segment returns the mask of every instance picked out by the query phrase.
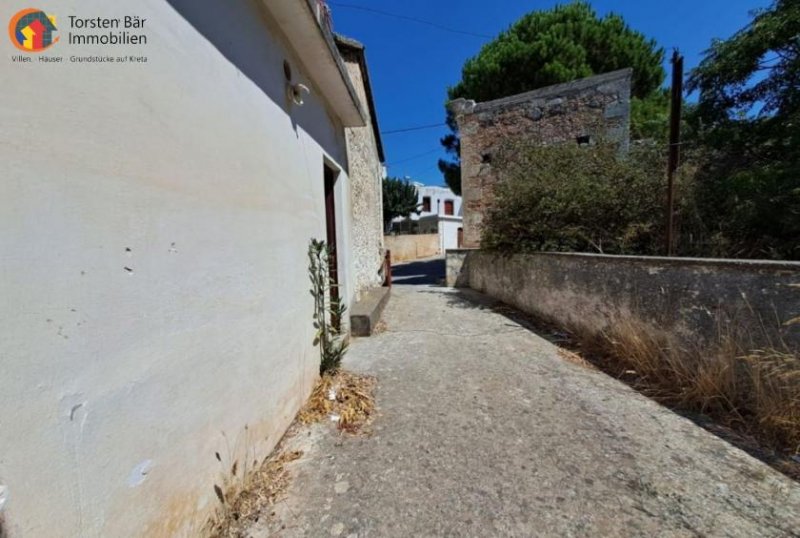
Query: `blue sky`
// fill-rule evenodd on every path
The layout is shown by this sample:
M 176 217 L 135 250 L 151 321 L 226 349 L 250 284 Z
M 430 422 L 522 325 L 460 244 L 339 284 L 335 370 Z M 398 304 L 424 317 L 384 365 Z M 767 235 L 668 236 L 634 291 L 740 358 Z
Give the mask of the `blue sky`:
M 458 82 L 464 61 L 476 54 L 489 39 L 447 32 L 434 27 L 349 8 L 354 5 L 421 19 L 464 31 L 495 36 L 528 11 L 550 8 L 560 2 L 549 0 L 363 0 L 329 0 L 333 12 L 334 30 L 365 43 L 381 129 L 385 131 L 443 122 L 447 87 Z M 669 52 L 674 47 L 679 47 L 685 56 L 687 70 L 695 66 L 713 38 L 726 38 L 746 24 L 751 10 L 770 5 L 770 0 L 596 0 L 591 3 L 601 15 L 612 11 L 622 15 L 633 28 L 654 39 Z M 390 176 L 410 176 L 415 180 L 432 186 L 444 183 L 435 163 L 444 155 L 439 144 L 440 137 L 447 133 L 446 127 L 383 136 Z

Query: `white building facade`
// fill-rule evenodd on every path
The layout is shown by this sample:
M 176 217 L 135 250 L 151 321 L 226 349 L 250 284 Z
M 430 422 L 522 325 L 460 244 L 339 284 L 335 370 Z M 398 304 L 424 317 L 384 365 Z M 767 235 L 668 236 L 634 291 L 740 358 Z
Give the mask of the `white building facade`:
M 439 233 L 440 249 L 442 253 L 449 249 L 459 248 L 463 230 L 462 198 L 454 194 L 449 188 L 428 186 L 415 182 L 413 184 L 417 190 L 420 214 L 413 214 L 407 218 L 398 218 L 393 221 L 393 229 L 399 233 L 408 232 L 424 234 L 430 234 Z
M 359 216 L 352 213 L 346 129 L 368 127 L 369 121 L 315 0 L 151 0 L 136 3 L 101 0 L 60 0 L 53 14 L 60 39 L 45 54 L 63 61 L 48 64 L 2 40 L 0 123 L 0 215 L 2 366 L 0 382 L 0 537 L 25 536 L 195 536 L 218 504 L 213 485 L 224 485 L 234 461 L 260 460 L 273 449 L 318 379 L 320 357 L 314 339 L 307 252 L 310 238 L 334 238 L 341 297 L 351 304 L 356 294 L 352 229 Z M 69 17 L 121 19 L 133 15 L 145 20 L 146 45 L 77 45 L 69 42 Z M 146 62 L 71 62 L 70 57 L 146 57 Z M 380 238 L 373 241 L 367 267 L 378 270 Z M 28 54 L 31 62 L 13 62 L 11 57 Z

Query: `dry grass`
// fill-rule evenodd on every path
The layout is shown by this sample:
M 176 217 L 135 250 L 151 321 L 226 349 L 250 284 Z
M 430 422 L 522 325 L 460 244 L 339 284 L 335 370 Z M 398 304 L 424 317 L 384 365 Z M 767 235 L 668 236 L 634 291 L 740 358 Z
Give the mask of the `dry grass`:
M 274 453 L 259 466 L 255 460 L 249 468 L 240 466 L 238 459 L 229 466 L 220 454 L 216 454 L 217 460 L 223 465 L 226 477 L 222 487 L 214 484 L 214 491 L 220 504 L 216 513 L 206 526 L 206 535 L 215 538 L 238 538 L 246 536 L 247 530 L 264 515 L 266 510 L 280 500 L 289 484 L 290 476 L 287 465 L 304 455 L 300 451 L 284 449 L 287 439 L 292 436 L 290 432 Z M 305 406 L 297 417 L 299 424 L 309 424 L 337 417 L 336 423 L 339 429 L 351 433 L 359 433 L 370 423 L 375 414 L 375 403 L 374 394 L 377 383 L 374 377 L 361 376 L 340 370 L 322 376 Z
M 721 335 L 716 343 L 702 348 L 690 349 L 676 345 L 673 338 L 661 331 L 640 323 L 620 322 L 598 339 L 593 339 L 590 348 L 602 358 L 605 368 L 630 381 L 637 389 L 670 406 L 707 415 L 726 425 L 755 436 L 770 447 L 791 453 L 800 453 L 800 355 L 796 352 L 772 349 L 750 351 L 739 336 Z
M 374 392 L 378 381 L 373 377 L 360 375 L 349 372 L 339 370 L 333 373 L 328 373 L 322 376 L 306 405 L 298 416 L 298 421 L 303 424 L 317 423 L 325 420 L 334 421 L 339 429 L 351 433 L 359 433 L 370 423 L 375 413 Z
M 557 351 L 560 357 L 567 361 L 583 367 L 593 369 L 594 367 L 590 362 L 580 355 L 574 352 L 561 347 L 558 347 Z
M 224 491 L 220 486 L 215 485 L 214 490 L 221 505 L 213 519 L 209 522 L 207 535 L 213 538 L 237 538 L 246 536 L 247 529 L 260 518 L 266 509 L 276 503 L 288 487 L 290 476 L 285 465 L 302 457 L 302 451 L 278 451 L 264 461 L 262 465 L 249 472 L 244 472 L 237 480 L 237 473 L 242 472 L 234 465 Z
M 215 538 L 237 538 L 246 536 L 247 530 L 265 514 L 267 510 L 281 498 L 289 484 L 290 474 L 287 465 L 301 457 L 303 452 L 286 449 L 287 440 L 293 436 L 290 432 L 276 449 L 273 455 L 266 459 L 259 467 L 255 461 L 250 468 L 240 466 L 237 459 L 232 465 L 223 464 L 224 458 L 216 453 L 217 460 L 225 467 L 226 478 L 223 486 L 215 485 L 214 490 L 220 504 L 215 515 L 206 526 L 206 535 Z M 376 379 L 339 370 L 322 376 L 305 406 L 296 419 L 301 424 L 309 424 L 338 417 L 336 422 L 339 429 L 351 433 L 359 433 L 369 424 L 375 414 L 374 393 L 377 383 Z

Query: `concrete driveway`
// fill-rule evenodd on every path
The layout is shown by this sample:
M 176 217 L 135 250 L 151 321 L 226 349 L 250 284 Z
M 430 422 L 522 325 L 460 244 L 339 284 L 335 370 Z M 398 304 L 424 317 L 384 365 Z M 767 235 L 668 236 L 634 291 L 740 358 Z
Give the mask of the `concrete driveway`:
M 306 455 L 291 468 L 294 478 L 287 498 L 276 507 L 276 519 L 253 535 L 373 537 L 460 536 L 488 537 L 495 536 L 687 536 L 777 537 L 800 536 L 800 486 L 704 430 L 601 373 L 562 359 L 553 345 L 491 309 L 491 304 L 473 292 L 462 293 L 431 286 L 396 286 L 384 316 L 389 330 L 381 335 L 355 341 L 345 363 L 349 369 L 379 376 L 379 414 L 370 437 L 341 436 L 326 425 L 301 433 L 298 439 Z

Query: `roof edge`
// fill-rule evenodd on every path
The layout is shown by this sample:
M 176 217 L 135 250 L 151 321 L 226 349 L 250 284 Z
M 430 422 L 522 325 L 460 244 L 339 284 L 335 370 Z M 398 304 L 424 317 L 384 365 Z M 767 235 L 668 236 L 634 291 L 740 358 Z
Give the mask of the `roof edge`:
M 565 94 L 582 91 L 592 87 L 624 79 L 632 79 L 633 73 L 633 68 L 627 68 L 563 83 L 557 84 L 494 100 L 476 103 L 465 99 L 458 99 L 451 101 L 448 105 L 459 103 L 475 103 L 467 108 L 455 106 L 461 113 L 474 113 L 489 110 L 500 107 L 522 103 L 535 99 L 561 96 Z
M 366 56 L 366 49 L 363 44 L 353 39 L 338 33 L 333 34 L 337 46 L 348 48 L 358 55 L 360 67 L 363 75 L 365 91 L 367 98 L 370 117 L 378 151 L 379 158 L 381 163 L 385 163 L 385 156 L 383 143 L 379 126 L 378 118 Z
M 315 10 L 316 6 L 316 0 L 306 0 L 305 2 L 320 33 L 327 45 L 333 59 L 337 66 L 343 81 L 351 98 L 362 120 L 366 125 L 366 116 L 362 107 L 360 101 L 342 59 L 338 48 L 335 42 L 333 32 L 324 26 L 318 18 Z
M 362 126 L 367 125 L 366 114 L 356 93 L 337 47 L 333 39 L 331 30 L 324 23 L 321 17 L 319 0 L 260 0 L 260 4 L 266 9 L 266 13 L 275 23 L 281 32 L 284 39 L 305 68 L 305 73 L 325 102 L 331 112 L 345 127 Z

